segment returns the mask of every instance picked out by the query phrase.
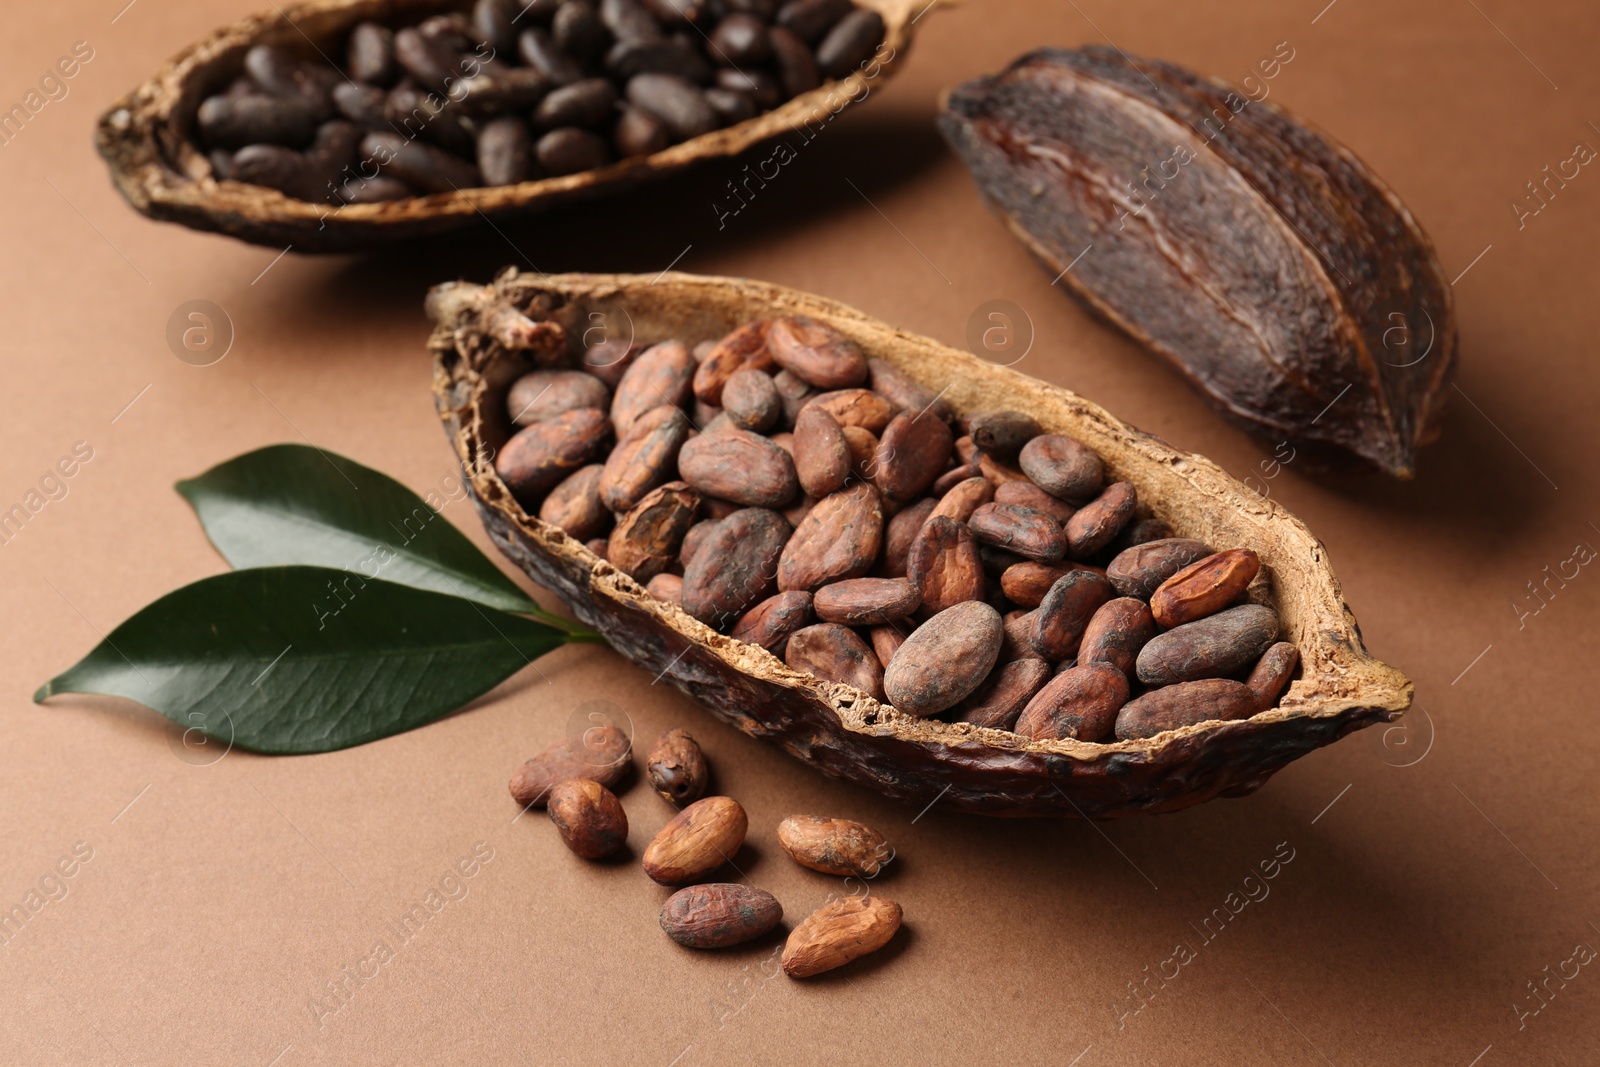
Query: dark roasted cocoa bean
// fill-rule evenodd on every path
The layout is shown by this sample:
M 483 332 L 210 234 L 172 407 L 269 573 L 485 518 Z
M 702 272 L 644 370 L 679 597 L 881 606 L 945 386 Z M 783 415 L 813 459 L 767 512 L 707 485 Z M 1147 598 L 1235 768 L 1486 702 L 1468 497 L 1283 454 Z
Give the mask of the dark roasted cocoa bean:
M 460 76 L 456 58 L 448 44 L 440 40 L 424 35 L 418 27 L 406 27 L 395 32 L 393 42 L 395 58 L 401 69 L 427 91 L 442 92 Z
M 648 494 L 638 505 L 619 520 L 607 543 L 606 559 L 616 568 L 639 582 L 647 581 L 672 565 L 684 535 L 692 523 L 701 501 L 699 495 L 682 481 L 666 483 Z
M 394 133 L 372 132 L 363 137 L 360 154 L 381 167 L 386 175 L 396 177 L 411 187 L 425 193 L 451 192 L 459 189 L 481 186 L 482 182 L 476 167 L 471 163 L 439 148 Z
M 1060 524 L 1042 512 L 1027 508 L 990 502 L 977 508 L 967 522 L 980 541 L 1039 562 L 1053 562 L 1062 558 L 1067 549 L 1067 537 Z
M 516 0 L 477 0 L 473 7 L 472 18 L 473 27 L 479 39 L 490 45 L 496 54 L 507 54 L 515 50 L 517 43 L 517 30 L 516 21 L 521 14 L 521 4 Z
M 857 344 L 835 329 L 809 317 L 775 319 L 768 327 L 766 338 L 769 350 L 777 364 L 820 390 L 837 390 L 861 386 L 868 380 L 868 361 Z
M 716 342 L 711 351 L 704 360 L 699 362 L 693 381 L 694 395 L 707 404 L 720 405 L 722 388 L 734 372 L 746 368 L 767 371 L 775 366 L 765 340 L 767 322 L 756 321 L 740 326 Z
M 485 183 L 492 186 L 517 184 L 532 179 L 535 166 L 532 136 L 526 123 L 516 116 L 505 116 L 486 123 L 481 129 L 477 145 L 477 158 L 479 171 Z
M 1019 466 L 1035 484 L 1054 497 L 1069 501 L 1087 501 L 1097 496 L 1104 486 L 1104 469 L 1100 457 L 1076 440 L 1067 436 L 1050 434 L 1033 437 L 1023 446 L 1018 457 Z
M 940 395 L 924 386 L 892 364 L 880 359 L 868 358 L 868 364 L 871 390 L 885 398 L 895 407 L 908 413 L 917 414 L 927 412 L 948 422 L 952 418 L 949 406 Z
M 347 119 L 369 129 L 387 128 L 387 109 L 388 93 L 382 89 L 374 86 L 347 82 L 334 87 L 331 93 L 336 109 Z
M 1213 554 L 1213 550 L 1202 541 L 1180 538 L 1168 538 L 1134 546 L 1118 554 L 1107 566 L 1106 572 L 1119 594 L 1147 599 L 1168 579 L 1191 564 Z
M 1044 432 L 1035 418 L 1018 411 L 1001 410 L 981 413 L 964 420 L 964 428 L 971 437 L 975 447 L 998 459 L 1008 461 L 1015 460 L 1020 449 L 1030 440 Z
M 535 144 L 535 154 L 539 167 L 546 175 L 554 177 L 596 169 L 611 161 L 610 152 L 605 140 L 591 131 L 574 127 L 562 127 L 545 134 Z
M 533 27 L 522 32 L 517 39 L 517 49 L 522 59 L 530 68 L 539 72 L 554 85 L 569 85 L 583 78 L 583 68 L 581 64 L 557 48 L 549 32 L 545 28 Z
M 808 495 L 820 499 L 842 488 L 851 474 L 852 456 L 844 435 L 838 423 L 823 408 L 809 407 L 802 410 L 795 420 L 794 441 L 794 460 L 800 484 Z
M 809 400 L 806 406 L 816 405 L 827 411 L 842 426 L 856 426 L 864 429 L 875 435 L 882 433 L 897 412 L 889 401 L 866 389 L 845 389 L 830 392 L 818 393 Z
M 675 477 L 677 455 L 689 436 L 691 428 L 682 410 L 670 405 L 663 405 L 646 413 L 634 422 L 607 458 L 599 485 L 601 500 L 614 512 L 628 512 L 651 490 Z
M 1129 688 L 1126 674 L 1103 662 L 1073 667 L 1056 674 L 1029 702 L 1020 715 L 1015 728 L 1017 734 L 1037 740 L 1072 739 L 1095 742 L 1110 740 L 1120 709 L 1128 702 Z
M 723 411 L 737 427 L 757 433 L 768 433 L 778 424 L 783 412 L 782 402 L 771 375 L 764 372 L 746 368 L 734 373 L 724 385 L 721 399 Z
M 877 626 L 905 618 L 915 611 L 921 602 L 918 586 L 910 580 L 865 577 L 845 580 L 821 587 L 814 595 L 813 610 L 820 621 L 856 626 Z
M 567 847 L 576 854 L 587 859 L 600 859 L 613 854 L 625 844 L 628 831 L 626 814 L 616 796 L 600 783 L 588 778 L 572 778 L 557 783 L 548 795 L 547 812 Z
M 613 524 L 613 514 L 600 497 L 599 486 L 604 467 L 599 464 L 593 464 L 582 468 L 570 475 L 551 491 L 540 507 L 539 516 L 541 520 L 559 527 L 573 538 L 585 541 L 605 535 Z
M 944 517 L 958 523 L 967 523 L 977 508 L 993 500 L 995 493 L 993 485 L 981 477 L 966 477 L 951 487 L 940 498 L 930 516 Z M 972 468 L 958 468 L 957 471 Z M 939 489 L 936 482 L 934 489 Z
M 1120 597 L 1104 603 L 1091 618 L 1080 643 L 1077 658 L 1079 664 L 1106 663 L 1131 676 L 1139 652 L 1155 634 L 1155 625 L 1148 606 L 1138 598 Z
M 805 42 L 816 44 L 841 19 L 855 8 L 851 0 L 790 0 L 781 6 L 776 17 L 776 24 L 791 31 Z
M 686 887 L 670 896 L 660 912 L 659 923 L 670 938 L 690 949 L 717 949 L 745 943 L 766 934 L 777 926 L 782 918 L 782 906 L 772 894 L 758 888 L 736 883 L 712 883 Z
M 232 180 L 273 189 L 297 199 L 308 200 L 315 198 L 318 190 L 311 176 L 305 156 L 293 149 L 271 144 L 256 144 L 244 147 L 233 155 L 230 171 Z
M 879 662 L 886 668 L 891 662 L 908 635 L 902 624 L 891 623 L 872 627 L 868 635 L 871 646 Z
M 663 34 L 660 23 L 647 7 L 633 0 L 600 0 L 598 11 L 603 24 L 617 40 L 624 41 L 653 40 L 661 38 Z
M 730 626 L 748 611 L 777 592 L 777 562 L 793 530 L 785 519 L 774 511 L 756 507 L 740 510 L 717 522 L 716 527 L 685 569 L 682 604 L 688 613 L 719 630 Z
M 1073 558 L 1083 559 L 1093 555 L 1112 541 L 1132 517 L 1137 506 L 1137 494 L 1131 483 L 1117 482 L 1106 488 L 1099 496 L 1079 509 L 1065 525 L 1069 553 Z
M 627 733 L 615 727 L 591 727 L 579 735 L 553 745 L 538 756 L 525 762 L 512 777 L 508 788 L 515 801 L 524 807 L 543 808 L 553 787 L 560 782 L 579 777 L 590 779 L 610 788 L 622 781 L 631 767 L 631 741 Z
M 736 623 L 730 633 L 733 638 L 758 645 L 781 657 L 788 638 L 796 631 L 814 622 L 811 593 L 791 589 L 771 597 L 751 609 Z
M 1158 688 L 1128 702 L 1117 716 L 1115 734 L 1118 741 L 1149 738 L 1163 732 L 1213 720 L 1231 720 L 1247 718 L 1256 712 L 1256 696 L 1245 684 L 1229 679 L 1214 678 L 1177 684 Z
M 958 721 L 995 729 L 1010 730 L 1014 728 L 1022 711 L 1052 677 L 1052 667 L 1045 661 L 1035 657 L 1026 657 L 1002 663 L 993 670 L 982 686 L 958 706 Z
M 527 68 L 497 67 L 491 72 L 464 79 L 454 89 L 454 98 L 458 100 L 460 108 L 468 114 L 488 118 L 510 110 L 525 111 L 541 104 L 556 86 L 539 71 Z
M 803 41 L 793 33 L 781 27 L 772 27 L 767 34 L 779 84 L 786 100 L 818 88 L 822 83 L 822 77 L 813 54 Z
M 507 411 L 513 422 L 520 426 L 528 426 L 570 411 L 591 408 L 604 411 L 610 408 L 611 393 L 604 383 L 586 373 L 569 370 L 536 370 L 520 377 L 512 386 L 507 397 Z
M 929 489 L 948 463 L 953 445 L 953 439 L 948 424 L 932 415 L 900 415 L 894 417 L 884 430 L 875 455 L 873 479 L 888 500 L 902 503 L 921 495 Z
M 1146 644 L 1136 660 L 1139 681 L 1156 686 L 1231 675 L 1255 663 L 1278 638 L 1280 627 L 1276 612 L 1264 605 L 1246 604 L 1178 626 L 1155 637 Z
M 426 38 L 439 44 L 453 53 L 468 53 L 474 48 L 474 32 L 469 16 L 461 12 L 449 12 L 426 18 L 417 24 L 416 30 Z
M 1252 670 L 1245 683 L 1256 697 L 1256 711 L 1266 710 L 1275 706 L 1298 665 L 1299 657 L 1297 647 L 1287 642 L 1278 642 L 1269 647 Z
M 610 440 L 610 426 L 603 413 L 594 409 L 582 409 L 565 413 L 521 430 L 510 439 L 495 459 L 496 472 L 521 502 L 529 506 L 574 471 L 592 462 L 601 456 Z
M 619 156 L 626 158 L 649 155 L 666 149 L 671 143 L 670 133 L 662 122 L 647 112 L 631 105 L 623 105 L 614 131 L 613 140 Z
M 969 696 L 991 672 L 998 658 L 1003 637 L 1003 621 L 998 611 L 982 601 L 966 601 L 935 615 L 908 636 L 885 674 L 884 687 L 890 702 L 901 712 L 924 717 L 948 710 Z
M 698 47 L 685 38 L 676 36 L 650 41 L 617 41 L 606 53 L 604 64 L 607 74 L 623 82 L 641 73 L 658 73 L 677 77 L 691 84 L 698 85 L 710 80 L 712 67 Z
M 605 78 L 588 78 L 555 89 L 543 98 L 534 113 L 534 121 L 546 130 L 567 126 L 586 127 L 598 127 L 613 117 L 618 98 L 616 88 Z
M 820 623 L 798 630 L 789 637 L 785 652 L 785 661 L 792 669 L 812 674 L 824 680 L 851 685 L 880 701 L 884 699 L 883 681 L 884 671 L 873 651 L 854 630 L 835 623 Z
M 881 15 L 870 8 L 856 8 L 837 23 L 816 47 L 816 64 L 827 78 L 843 78 L 853 72 L 873 55 L 884 37 L 885 25 Z
M 1150 605 L 1154 618 L 1162 627 L 1171 628 L 1215 613 L 1237 600 L 1245 591 L 1260 569 L 1259 557 L 1250 549 L 1230 549 L 1199 560 L 1172 575 L 1150 596 Z
M 300 101 L 280 99 L 263 94 L 242 96 L 212 96 L 202 102 L 196 114 L 196 128 L 201 143 L 208 147 L 238 149 L 255 144 L 272 144 L 294 147 L 304 146 L 312 139 L 317 119 L 312 108 Z
M 865 576 L 877 558 L 883 539 L 884 518 L 880 496 L 874 486 L 858 483 L 822 499 L 798 525 L 780 560 L 778 574 L 779 588 L 785 590 L 799 589 L 811 592 L 830 582 Z
M 748 14 L 734 13 L 724 17 L 708 37 L 712 56 L 719 62 L 728 67 L 761 66 L 771 54 L 766 25 L 760 19 Z
M 629 101 L 662 121 L 677 140 L 687 140 L 710 132 L 719 126 L 717 115 L 698 87 L 686 79 L 673 74 L 648 72 L 635 75 L 627 83 L 626 94 Z
M 1076 653 L 1088 623 L 1098 609 L 1115 595 L 1109 581 L 1099 574 L 1088 570 L 1073 570 L 1054 583 L 1039 606 L 1030 640 L 1035 653 L 1048 660 L 1057 662 L 1070 658 Z
M 581 64 L 587 63 L 606 47 L 611 34 L 590 4 L 583 2 L 566 2 L 559 7 L 552 19 L 551 26 L 552 39 L 558 49 L 571 56 Z
M 706 433 L 690 439 L 679 452 L 679 470 L 684 480 L 704 493 L 750 507 L 781 508 L 792 502 L 800 489 L 794 464 L 789 454 L 766 438 L 735 427 L 714 434 Z
M 906 572 L 908 578 L 920 589 L 922 606 L 927 613 L 936 614 L 965 601 L 984 600 L 987 584 L 977 544 L 969 528 L 961 522 L 935 514 L 922 525 L 908 553 Z
M 657 793 L 670 803 L 680 806 L 698 800 L 705 792 L 709 779 L 709 769 L 703 753 L 693 737 L 681 728 L 674 728 L 662 733 L 646 757 L 645 766 L 646 778 Z
M 356 81 L 379 87 L 389 87 L 398 75 L 398 67 L 394 55 L 392 30 L 373 22 L 364 22 L 356 25 L 352 31 L 347 52 L 347 68 L 351 77 Z
M 286 50 L 275 45 L 259 44 L 247 49 L 243 62 L 245 73 L 267 94 L 282 99 L 299 101 L 307 105 L 320 121 L 332 117 L 333 107 L 330 92 L 332 85 L 340 80 L 336 74 L 327 68 L 314 67 Z
M 616 387 L 610 410 L 612 422 L 619 437 L 626 434 L 634 421 L 646 412 L 663 405 L 683 406 L 688 397 L 696 366 L 687 348 L 678 341 L 667 341 L 652 346 L 637 356 L 627 368 Z

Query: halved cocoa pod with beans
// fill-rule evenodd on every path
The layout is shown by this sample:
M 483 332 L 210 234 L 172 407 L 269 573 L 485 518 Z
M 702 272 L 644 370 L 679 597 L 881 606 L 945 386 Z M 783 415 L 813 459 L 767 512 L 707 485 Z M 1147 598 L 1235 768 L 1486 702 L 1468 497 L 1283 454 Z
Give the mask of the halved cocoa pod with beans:
M 1205 458 L 1175 450 L 1074 394 L 887 325 L 832 301 L 759 282 L 685 275 L 534 275 L 508 271 L 487 286 L 453 282 L 429 296 L 436 403 L 476 506 L 495 545 L 625 656 L 749 734 L 778 744 L 813 767 L 908 802 L 999 816 L 1109 817 L 1178 809 L 1219 796 L 1247 795 L 1290 761 L 1355 729 L 1397 718 L 1411 703 L 1411 681 L 1367 653 L 1320 544 L 1297 518 L 1234 480 Z M 1299 668 L 1277 653 L 1265 667 L 1259 650 L 1236 666 L 1255 683 L 1213 677 L 1184 683 L 1175 697 L 1134 696 L 1133 710 L 1104 741 L 1077 740 L 1052 727 L 1037 739 L 962 719 L 992 688 L 933 687 L 897 668 L 884 680 L 880 648 L 893 666 L 981 657 L 974 670 L 986 675 L 1024 652 L 1038 617 L 1008 612 L 1009 626 L 983 601 L 960 601 L 916 626 L 899 621 L 912 636 L 936 625 L 960 634 L 930 656 L 894 635 L 797 617 L 789 624 L 808 623 L 778 655 L 707 626 L 677 604 L 650 597 L 641 584 L 520 503 L 492 466 L 473 458 L 498 453 L 516 429 L 507 412 L 506 395 L 517 378 L 549 362 L 548 355 L 502 344 L 494 331 L 507 307 L 530 310 L 552 337 L 560 334 L 568 366 L 582 365 L 581 336 L 593 313 L 634 321 L 641 345 L 674 339 L 692 347 L 749 323 L 803 315 L 829 327 L 948 404 L 953 417 L 989 411 L 1022 412 L 1046 433 L 1069 436 L 1102 459 L 1106 487 L 1125 483 L 1137 497 L 1139 523 L 1198 544 L 1130 557 L 1113 572 L 1142 599 L 1184 565 L 1214 551 L 1249 548 L 1261 564 L 1243 599 L 1275 610 L 1278 639 L 1297 649 Z M 854 482 L 817 505 L 812 515 L 845 497 L 827 537 L 815 536 L 805 568 L 777 566 L 778 591 L 795 590 L 794 601 L 846 579 L 868 578 L 886 546 L 877 487 Z M 915 716 L 851 684 L 795 669 L 789 663 L 808 663 L 916 698 Z M 819 395 L 831 415 L 853 425 L 874 403 L 848 391 Z M 1034 695 L 1043 674 L 1034 667 L 1026 684 L 982 720 L 1001 723 Z M 1133 655 L 1135 641 L 1110 640 L 1102 620 L 1090 644 L 1117 664 Z M 1120 590 L 1090 570 L 1092 582 L 1083 622 Z M 1203 639 L 1229 622 L 1189 622 Z M 1274 707 L 1258 708 L 1284 681 L 1288 686 Z M 1172 648 L 1138 652 L 1167 664 Z M 1066 635 L 1054 653 L 1077 639 L 1075 615 Z M 950 464 L 972 463 L 959 444 Z M 834 559 L 828 553 L 842 538 L 850 548 Z M 1234 664 L 1209 653 L 1203 665 Z
M 782 26 L 767 27 L 729 4 L 721 19 L 744 29 L 754 48 L 730 52 L 715 11 L 640 4 L 500 4 L 494 16 L 439 34 L 427 17 L 497 7 L 483 0 L 304 0 L 243 18 L 189 45 L 100 116 L 95 141 L 117 187 L 137 211 L 153 218 L 297 252 L 359 251 L 616 193 L 712 159 L 730 157 L 766 143 L 761 166 L 781 167 L 844 108 L 872 96 L 903 61 L 928 0 L 858 0 L 825 13 L 824 36 L 808 42 Z M 332 120 L 359 128 L 355 140 L 317 135 L 317 126 Z

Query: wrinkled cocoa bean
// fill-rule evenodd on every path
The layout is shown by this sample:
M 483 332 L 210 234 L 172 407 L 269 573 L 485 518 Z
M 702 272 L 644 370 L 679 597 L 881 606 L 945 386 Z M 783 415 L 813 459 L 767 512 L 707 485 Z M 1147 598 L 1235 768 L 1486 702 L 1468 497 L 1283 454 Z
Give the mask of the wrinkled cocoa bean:
M 1065 525 L 1069 554 L 1076 558 L 1082 559 L 1093 555 L 1112 541 L 1132 517 L 1137 506 L 1137 494 L 1131 483 L 1117 482 L 1106 488 L 1099 496 L 1079 509 Z
M 599 486 L 600 498 L 614 512 L 628 512 L 650 491 L 676 476 L 676 457 L 691 433 L 687 418 L 678 407 L 663 405 L 646 413 L 633 422 L 606 460 Z
M 1273 609 L 1257 604 L 1246 604 L 1178 626 L 1150 640 L 1137 657 L 1138 679 L 1148 685 L 1159 686 L 1231 675 L 1255 663 L 1279 636 L 1279 621 Z
M 1256 712 L 1256 695 L 1244 684 L 1230 679 L 1215 678 L 1175 684 L 1156 689 L 1128 702 L 1117 716 L 1115 735 L 1119 741 L 1149 738 L 1163 732 L 1214 720 L 1231 720 L 1247 718 Z
M 1003 619 L 991 605 L 980 601 L 966 601 L 933 616 L 909 635 L 886 672 L 883 686 L 891 704 L 904 713 L 924 717 L 948 710 L 970 695 L 990 673 L 998 658 L 1003 635 Z
M 922 601 L 917 584 L 910 580 L 865 577 L 845 580 L 820 587 L 814 594 L 813 610 L 820 621 L 856 626 L 874 626 L 905 618 L 914 612 Z
M 758 645 L 781 657 L 787 641 L 792 634 L 813 622 L 812 595 L 807 592 L 795 590 L 776 594 L 749 610 L 735 625 L 730 633 L 733 638 Z
M 1128 702 L 1129 688 L 1126 674 L 1103 662 L 1071 667 L 1057 674 L 1027 704 L 1017 722 L 1016 733 L 1038 740 L 1074 739 L 1093 742 L 1105 740 L 1111 736 L 1120 709 Z
M 778 582 L 781 590 L 800 589 L 811 592 L 830 582 L 865 576 L 877 558 L 883 539 L 884 517 L 879 494 L 873 486 L 859 483 L 821 500 L 797 526 L 779 561 Z
M 1162 627 L 1172 628 L 1215 613 L 1237 600 L 1245 591 L 1259 570 L 1260 562 L 1257 554 L 1248 549 L 1231 549 L 1201 559 L 1171 576 L 1151 595 L 1150 602 L 1153 617 Z
M 865 389 L 844 389 L 828 392 L 818 393 L 808 400 L 807 406 L 817 405 L 834 417 L 841 426 L 857 426 L 875 435 L 881 434 L 897 412 L 889 401 L 875 393 Z
M 884 429 L 874 457 L 873 479 L 887 500 L 905 502 L 923 494 L 930 487 L 947 465 L 953 446 L 951 431 L 946 423 L 930 414 L 896 415 Z
M 682 604 L 689 614 L 720 630 L 776 592 L 777 561 L 793 530 L 780 514 L 763 508 L 747 508 L 722 519 L 685 569 Z
M 681 885 L 699 878 L 730 862 L 743 844 L 748 826 L 747 814 L 733 798 L 714 796 L 699 800 L 687 806 L 663 827 L 644 852 L 643 865 L 646 875 L 662 885 Z
M 613 854 L 625 844 L 628 831 L 626 814 L 616 796 L 599 782 L 585 778 L 573 778 L 557 783 L 548 795 L 547 812 L 567 847 L 576 854 L 587 859 L 599 859 Z
M 680 806 L 698 800 L 705 791 L 709 778 L 709 769 L 702 751 L 694 738 L 681 728 L 674 728 L 662 733 L 646 757 L 646 777 L 655 791 L 670 803 Z
M 574 778 L 589 778 L 609 788 L 621 782 L 631 766 L 631 741 L 626 733 L 616 727 L 595 727 L 586 730 L 579 736 L 566 739 L 551 746 L 538 756 L 525 762 L 512 777 L 509 787 L 512 796 L 520 806 L 537 808 L 544 807 L 551 789 L 559 782 Z
M 782 906 L 772 894 L 757 888 L 735 883 L 713 883 L 686 887 L 670 896 L 660 912 L 659 923 L 670 938 L 686 947 L 698 949 L 717 949 L 745 943 L 773 930 L 782 919 Z
M 894 852 L 883 835 L 867 825 L 856 821 L 808 815 L 795 815 L 784 819 L 776 830 L 780 847 L 800 865 L 825 874 L 873 878 L 893 858 Z
M 495 471 L 520 501 L 529 506 L 575 471 L 600 457 L 610 439 L 610 427 L 603 413 L 593 408 L 568 412 L 521 430 L 510 439 L 495 459 Z
M 1024 708 L 1052 677 L 1053 670 L 1046 661 L 1033 657 L 1026 657 L 999 664 L 979 689 L 959 705 L 958 721 L 995 729 L 1012 730 Z
M 1052 662 L 1066 660 L 1076 653 L 1085 630 L 1094 613 L 1114 596 L 1114 589 L 1103 576 L 1088 570 L 1074 570 L 1055 581 L 1039 606 L 1030 640 L 1035 653 Z
M 639 582 L 645 582 L 670 566 L 701 502 L 700 495 L 683 482 L 677 480 L 659 487 L 648 494 L 629 512 L 619 520 L 607 543 L 606 559 L 616 568 Z
M 634 422 L 646 412 L 664 405 L 682 406 L 688 398 L 690 385 L 697 368 L 693 358 L 684 345 L 674 340 L 649 347 L 630 362 L 617 385 L 610 409 L 611 420 L 619 438 L 626 434 Z
M 1256 710 L 1265 710 L 1274 707 L 1297 667 L 1299 662 L 1298 650 L 1294 645 L 1286 642 L 1279 642 L 1270 646 L 1252 670 L 1245 683 L 1256 697 Z
M 1202 541 L 1180 538 L 1167 538 L 1130 547 L 1117 555 L 1107 566 L 1107 575 L 1120 595 L 1148 599 L 1168 579 L 1191 564 L 1213 554 L 1213 550 Z
M 1062 435 L 1040 435 L 1029 440 L 1022 448 L 1018 457 L 1019 466 L 1032 482 L 1051 495 L 1066 501 L 1088 501 L 1100 493 L 1104 484 L 1104 469 L 1099 456 L 1075 439 Z
M 1060 560 L 1067 551 L 1068 539 L 1060 524 L 1042 512 L 1028 508 L 992 503 L 978 506 L 967 523 L 977 538 L 987 544 L 1006 550 L 1035 561 L 1048 563 Z
M 851 629 L 835 623 L 819 623 L 798 630 L 789 637 L 785 652 L 785 661 L 792 669 L 814 675 L 824 680 L 851 685 L 880 701 L 884 699 L 883 679 L 884 671 L 871 648 Z
M 907 559 L 906 574 L 921 592 L 921 607 L 929 614 L 937 614 L 961 602 L 983 600 L 986 592 L 986 581 L 977 544 L 969 528 L 962 523 L 936 514 L 927 520 L 914 540 Z
M 1149 607 L 1137 598 L 1120 597 L 1108 601 L 1095 612 L 1084 632 L 1077 654 L 1078 664 L 1106 663 L 1131 676 L 1139 652 L 1155 634 L 1155 626 Z
M 599 487 L 604 468 L 599 464 L 592 464 L 573 473 L 554 488 L 542 503 L 539 513 L 540 520 L 559 527 L 573 538 L 584 541 L 603 536 L 612 526 L 614 515 L 601 499 Z

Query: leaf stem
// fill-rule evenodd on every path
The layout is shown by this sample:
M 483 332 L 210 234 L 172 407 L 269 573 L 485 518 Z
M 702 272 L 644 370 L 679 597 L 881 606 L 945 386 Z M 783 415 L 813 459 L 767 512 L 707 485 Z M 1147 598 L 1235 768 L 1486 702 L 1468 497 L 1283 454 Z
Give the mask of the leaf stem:
M 604 639 L 599 633 L 565 619 L 535 606 L 524 610 L 524 613 L 538 620 L 561 630 L 566 634 L 568 642 L 595 643 L 604 643 Z

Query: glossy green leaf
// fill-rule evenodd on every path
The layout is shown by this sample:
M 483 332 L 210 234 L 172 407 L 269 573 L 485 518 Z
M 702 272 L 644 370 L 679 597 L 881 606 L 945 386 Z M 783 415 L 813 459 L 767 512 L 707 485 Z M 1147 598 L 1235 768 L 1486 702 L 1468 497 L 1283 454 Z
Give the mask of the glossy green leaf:
M 453 596 L 321 567 L 293 566 L 240 570 L 204 579 L 160 598 L 120 625 L 83 660 L 39 689 L 35 701 L 66 692 L 106 694 L 130 698 L 222 743 L 264 753 L 309 753 L 341 749 L 416 728 L 468 703 L 538 657 L 566 642 L 568 635 L 554 627 Z
M 212 543 L 232 566 L 238 569 L 302 564 L 342 569 L 361 576 L 464 597 L 504 610 L 543 615 L 538 606 L 462 533 L 417 494 L 394 479 L 340 455 L 300 444 L 278 444 L 241 455 L 175 486 L 195 510 Z

